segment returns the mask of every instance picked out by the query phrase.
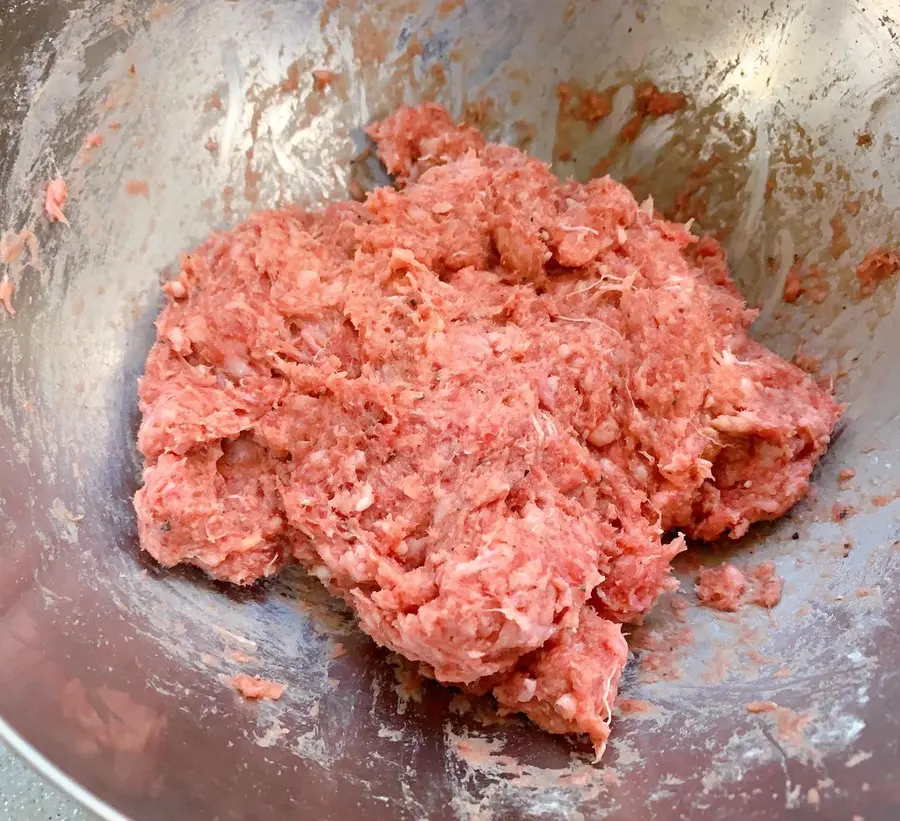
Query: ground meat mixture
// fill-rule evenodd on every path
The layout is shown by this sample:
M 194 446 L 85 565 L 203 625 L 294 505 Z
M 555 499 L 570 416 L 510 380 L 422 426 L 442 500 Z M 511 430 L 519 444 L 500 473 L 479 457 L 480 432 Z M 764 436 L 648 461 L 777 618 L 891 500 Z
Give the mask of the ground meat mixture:
M 246 585 L 297 561 L 356 609 L 362 629 L 437 680 L 495 695 L 504 710 L 524 713 L 550 732 L 585 732 L 601 752 L 627 650 L 620 625 L 641 619 L 662 592 L 676 586 L 669 569 L 685 538 L 740 537 L 755 522 L 781 516 L 806 492 L 811 470 L 826 447 L 841 409 L 807 375 L 746 336 L 753 318 L 731 281 L 720 245 L 660 218 L 612 179 L 562 183 L 540 161 L 455 124 L 441 107 L 405 108 L 369 129 L 384 163 L 399 185 L 313 213 L 292 209 L 262 213 L 183 256 L 179 276 L 164 287 L 169 298 L 140 386 L 144 485 L 135 498 L 142 546 L 166 566 L 191 562 L 217 578 Z

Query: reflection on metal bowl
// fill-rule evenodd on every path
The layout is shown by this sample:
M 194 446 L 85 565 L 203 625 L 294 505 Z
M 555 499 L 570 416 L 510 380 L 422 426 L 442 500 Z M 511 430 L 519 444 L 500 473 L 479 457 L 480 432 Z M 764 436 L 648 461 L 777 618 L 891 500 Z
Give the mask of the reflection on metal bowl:
M 558 3 L 469 0 L 162 2 L 0 1 L 0 232 L 25 241 L 23 253 L 6 265 L 16 315 L 0 321 L 5 364 L 0 382 L 0 502 L 3 512 L 0 584 L 0 709 L 2 736 L 50 777 L 106 817 L 250 819 L 312 816 L 337 819 L 368 811 L 375 818 L 771 818 L 775 817 L 894 818 L 900 805 L 896 746 L 900 609 L 896 599 L 898 490 L 896 312 L 892 282 L 863 295 L 854 271 L 869 249 L 894 244 L 900 179 L 895 162 L 900 58 L 890 3 L 793 4 L 730 0 L 712 7 L 692 0 Z M 161 301 L 159 278 L 182 250 L 255 209 L 288 202 L 316 206 L 374 178 L 361 159 L 360 127 L 404 102 L 435 98 L 497 139 L 525 146 L 567 174 L 611 173 L 671 213 L 723 238 L 746 298 L 761 309 L 754 333 L 834 385 L 850 408 L 808 500 L 786 519 L 726 548 L 692 551 L 683 570 L 731 554 L 775 561 L 787 584 L 779 608 L 731 617 L 689 607 L 675 629 L 665 606 L 632 637 L 637 657 L 629 668 L 605 768 L 593 767 L 588 750 L 423 682 L 355 630 L 352 617 L 302 573 L 245 591 L 226 588 L 191 572 L 162 572 L 137 551 L 131 497 L 138 481 L 135 386 Z M 608 93 L 611 112 L 594 124 L 559 116 L 558 83 Z M 684 110 L 632 123 L 635 87 L 648 80 L 688 98 Z M 228 684 L 244 668 L 289 685 L 279 703 L 245 704 Z M 41 216 L 43 186 L 59 171 L 69 183 L 68 228 Z M 777 711 L 748 712 L 748 702 L 776 702 Z

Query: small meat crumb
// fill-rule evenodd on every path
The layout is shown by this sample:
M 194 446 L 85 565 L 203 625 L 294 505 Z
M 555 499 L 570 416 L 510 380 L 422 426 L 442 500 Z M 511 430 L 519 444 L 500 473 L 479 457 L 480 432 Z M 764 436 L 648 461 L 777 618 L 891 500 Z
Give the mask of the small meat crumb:
M 783 291 L 783 297 L 785 302 L 792 303 L 796 301 L 803 292 L 802 283 L 799 273 L 796 268 L 792 268 L 787 274 Z
M 86 135 L 83 145 L 83 149 L 88 150 L 96 148 L 101 146 L 103 142 L 103 135 L 97 132 Z
M 852 480 L 856 476 L 856 471 L 851 468 L 847 468 L 840 471 L 838 475 L 838 479 L 840 482 L 844 482 Z
M 143 180 L 133 179 L 126 182 L 126 191 L 129 196 L 149 196 L 149 186 L 147 182 Z
M 14 272 L 21 270 L 22 266 L 27 265 L 36 270 L 40 270 L 41 264 L 37 238 L 33 232 L 26 228 L 17 233 L 6 233 L 0 236 L 0 263 L 9 265 Z M 23 258 L 26 251 L 28 251 L 29 257 L 27 261 Z
M 334 82 L 338 75 L 336 72 L 323 69 L 317 69 L 312 71 L 313 83 L 314 90 L 318 92 L 323 92 Z
M 644 120 L 648 117 L 655 118 L 676 113 L 684 108 L 688 102 L 686 96 L 680 92 L 662 92 L 652 83 L 640 83 L 635 89 L 634 107 L 637 113 L 623 126 L 619 133 L 619 140 L 623 143 L 629 143 L 634 141 L 641 130 Z
M 746 703 L 746 708 L 749 713 L 755 714 L 769 712 L 773 712 L 778 709 L 778 705 L 772 701 L 758 701 L 754 702 Z
M 832 237 L 830 245 L 830 253 L 833 259 L 837 259 L 843 255 L 851 246 L 851 244 L 842 219 L 838 214 L 831 218 L 830 224 L 832 232 Z
M 650 712 L 652 705 L 646 701 L 638 699 L 620 699 L 617 705 L 618 712 L 624 715 L 644 714 Z
M 565 117 L 583 122 L 589 126 L 593 126 L 612 112 L 612 90 L 601 92 L 587 88 L 582 88 L 577 83 L 559 83 L 557 90 L 557 95 L 559 102 L 559 110 L 561 117 Z
M 875 292 L 880 282 L 897 273 L 900 268 L 900 255 L 894 250 L 882 247 L 868 252 L 861 262 L 857 265 L 856 275 L 860 285 L 860 295 L 868 296 Z
M 753 586 L 753 591 L 750 599 L 753 604 L 769 609 L 775 607 L 781 600 L 783 589 L 783 579 L 777 575 L 775 566 L 773 562 L 768 561 L 760 564 L 753 572 L 751 577 Z
M 233 662 L 239 664 L 246 664 L 251 660 L 249 655 L 241 651 L 232 651 L 230 655 Z
M 807 272 L 807 283 L 805 283 L 804 289 L 810 300 L 816 304 L 820 304 L 826 300 L 830 292 L 830 287 L 821 270 L 818 266 L 811 266 Z
M 701 604 L 710 608 L 728 612 L 733 612 L 738 610 L 747 585 L 746 577 L 738 568 L 731 564 L 725 563 L 717 567 L 700 569 L 695 582 L 695 591 L 698 599 Z
M 873 143 L 873 138 L 871 134 L 865 132 L 858 135 L 856 141 L 857 145 L 864 148 L 870 147 Z
M 843 521 L 852 515 L 854 515 L 856 511 L 851 506 L 835 502 L 832 507 L 831 516 L 832 521 L 836 523 Z
M 68 198 L 67 185 L 60 175 L 58 176 L 47 185 L 45 201 L 45 211 L 52 222 L 61 222 L 68 226 L 69 223 L 64 213 L 63 209 Z
M 744 601 L 746 595 L 751 603 L 769 609 L 776 606 L 781 600 L 783 585 L 783 579 L 778 576 L 773 562 L 764 562 L 745 573 L 733 565 L 726 563 L 713 568 L 704 568 L 699 571 L 695 584 L 695 592 L 701 605 L 726 612 L 736 612 Z
M 684 108 L 687 102 L 686 94 L 679 92 L 662 92 L 652 83 L 643 83 L 635 89 L 635 104 L 639 111 L 652 117 L 658 117 L 676 113 Z
M 805 270 L 801 269 L 800 265 L 796 265 L 791 268 L 786 277 L 783 295 L 785 302 L 794 303 L 800 296 L 805 294 L 812 302 L 819 304 L 825 301 L 830 293 L 830 287 L 818 266 L 814 265 Z
M 282 91 L 286 93 L 291 93 L 297 91 L 299 87 L 299 67 L 296 61 L 287 68 L 286 78 L 281 85 Z
M 285 685 L 266 680 L 258 676 L 252 676 L 245 674 L 238 674 L 232 680 L 233 687 L 246 699 L 255 700 L 279 700 L 285 691 Z
M 0 302 L 10 317 L 14 317 L 16 312 L 12 305 L 11 300 L 14 288 L 13 284 L 8 278 L 4 278 L 2 282 L 0 282 Z

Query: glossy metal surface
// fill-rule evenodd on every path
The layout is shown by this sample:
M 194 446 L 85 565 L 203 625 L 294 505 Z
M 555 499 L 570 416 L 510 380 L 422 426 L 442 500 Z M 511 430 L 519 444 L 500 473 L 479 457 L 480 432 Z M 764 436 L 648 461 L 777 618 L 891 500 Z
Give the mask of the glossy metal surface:
M 900 51 L 892 3 L 663 0 L 558 3 L 539 0 L 332 2 L 277 0 L 139 2 L 76 0 L 0 1 L 0 232 L 35 229 L 41 262 L 11 271 L 17 317 L 0 317 L 0 709 L 2 736 L 48 776 L 108 818 L 158 819 L 407 818 L 771 819 L 775 818 L 894 819 L 899 813 L 900 602 L 896 601 L 900 358 L 892 282 L 858 300 L 852 270 L 867 249 L 897 238 Z M 402 101 L 434 96 L 458 114 L 478 115 L 493 137 L 522 142 L 547 159 L 573 149 L 559 172 L 584 174 L 609 151 L 629 109 L 632 82 L 646 78 L 690 96 L 685 113 L 647 124 L 635 144 L 612 156 L 611 171 L 670 209 L 680 191 L 702 227 L 723 233 L 741 286 L 762 312 L 756 331 L 785 354 L 819 358 L 850 408 L 840 436 L 817 476 L 815 497 L 785 521 L 755 534 L 734 552 L 774 560 L 787 581 L 784 601 L 771 615 L 751 608 L 736 619 L 689 608 L 680 634 L 665 633 L 678 674 L 651 683 L 634 663 L 623 695 L 655 704 L 651 713 L 617 719 L 606 769 L 594 768 L 583 746 L 535 732 L 523 722 L 491 723 L 482 704 L 466 710 L 448 691 L 418 683 L 353 629 L 352 620 L 303 576 L 248 591 L 225 589 L 189 572 L 162 572 L 137 553 L 130 497 L 137 484 L 135 385 L 160 303 L 158 278 L 183 249 L 252 210 L 290 200 L 311 205 L 346 195 L 362 125 Z M 595 130 L 557 123 L 556 84 L 571 79 L 600 88 L 620 86 L 613 115 Z M 831 288 L 825 301 L 783 304 L 780 291 L 795 257 L 820 265 Z M 288 683 L 282 703 L 255 705 L 240 701 L 227 682 L 239 668 Z M 42 186 L 59 169 L 70 184 L 69 228 L 48 225 L 40 212 Z M 331 90 L 317 95 L 309 73 L 319 67 L 341 73 Z M 793 712 L 750 715 L 745 704 L 769 698 Z M 93 130 L 104 134 L 103 146 L 85 157 L 81 141 Z M 845 226 L 849 251 L 832 240 Z M 701 176 L 697 162 L 717 156 Z

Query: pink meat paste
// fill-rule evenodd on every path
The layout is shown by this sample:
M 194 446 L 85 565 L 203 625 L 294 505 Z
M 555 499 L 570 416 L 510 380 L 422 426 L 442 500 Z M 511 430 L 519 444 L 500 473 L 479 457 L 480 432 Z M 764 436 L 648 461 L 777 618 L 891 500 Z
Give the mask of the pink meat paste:
M 551 733 L 586 733 L 601 753 L 627 649 L 620 625 L 639 620 L 674 585 L 669 563 L 684 547 L 683 534 L 700 539 L 743 535 L 753 522 L 780 517 L 807 491 L 811 470 L 825 449 L 841 408 L 805 374 L 746 336 L 753 317 L 732 283 L 721 246 L 660 218 L 609 177 L 583 184 L 558 180 L 544 163 L 454 124 L 444 109 L 430 104 L 401 110 L 370 128 L 381 158 L 400 186 L 312 213 L 296 209 L 262 213 L 183 256 L 179 277 L 165 285 L 168 298 L 140 387 L 144 484 L 135 497 L 141 543 L 162 565 L 194 564 L 216 578 L 246 585 L 297 561 L 356 609 L 362 629 L 439 681 L 494 695 L 504 711 L 525 713 Z

